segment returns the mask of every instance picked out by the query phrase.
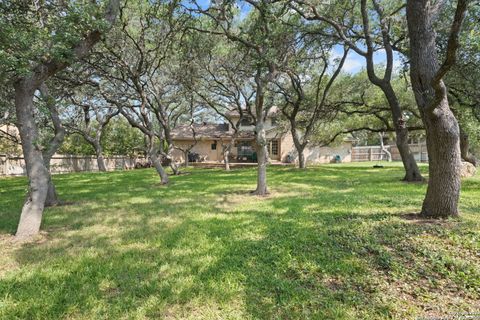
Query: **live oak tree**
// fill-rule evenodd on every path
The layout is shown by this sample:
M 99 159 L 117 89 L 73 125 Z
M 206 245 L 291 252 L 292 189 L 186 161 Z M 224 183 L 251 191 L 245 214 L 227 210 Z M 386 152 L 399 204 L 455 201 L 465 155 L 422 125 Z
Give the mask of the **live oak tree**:
M 36 106 L 34 113 L 35 126 L 39 127 L 39 134 L 37 138 L 37 144 L 42 153 L 44 164 L 48 170 L 50 167 L 50 162 L 52 157 L 57 151 L 63 142 L 65 135 L 65 129 L 60 118 L 60 112 L 58 108 L 59 99 L 55 94 L 51 94 L 51 91 L 44 82 L 39 88 L 34 97 L 33 101 Z M 7 130 L 0 130 L 0 138 L 10 142 L 4 146 L 11 153 L 17 154 L 19 151 L 17 146 L 21 146 L 21 141 L 17 134 L 8 131 L 8 126 L 12 126 L 16 122 L 13 101 L 13 97 L 10 96 L 11 92 L 7 86 L 3 86 L 3 94 L 6 99 L 2 103 L 5 109 L 2 115 L 2 123 L 7 124 Z M 58 204 L 59 200 L 51 177 L 49 177 L 48 190 L 47 196 L 45 200 L 45 206 L 52 206 Z
M 398 97 L 391 83 L 394 70 L 394 53 L 398 48 L 400 43 L 404 40 L 405 36 L 401 31 L 402 12 L 404 5 L 396 1 L 381 2 L 377 0 L 361 0 L 356 2 L 334 1 L 319 7 L 317 1 L 301 0 L 294 0 L 293 8 L 309 21 L 316 21 L 320 24 L 318 32 L 322 35 L 328 35 L 348 46 L 356 53 L 365 59 L 368 77 L 371 82 L 382 90 L 388 102 L 396 135 L 396 143 L 401 156 L 405 171 L 404 180 L 410 182 L 419 181 L 423 179 L 417 164 L 408 146 L 409 135 L 407 122 Z M 380 72 L 375 66 L 374 53 L 384 50 L 386 59 L 384 71 Z M 325 28 L 325 24 L 331 27 Z
M 110 105 L 100 96 L 95 94 L 96 85 L 92 89 L 94 90 L 83 91 L 79 98 L 74 94 L 68 96 L 71 104 L 67 125 L 70 132 L 78 133 L 84 138 L 86 142 L 90 144 L 95 151 L 95 155 L 97 159 L 98 170 L 102 172 L 107 171 L 104 159 L 104 155 L 103 138 L 110 120 L 119 114 L 118 108 Z
M 208 17 L 211 21 L 210 29 L 206 30 L 201 28 L 199 30 L 213 34 L 221 35 L 233 43 L 238 51 L 244 53 L 246 58 L 244 62 L 245 68 L 250 68 L 249 77 L 253 83 L 251 90 L 254 94 L 254 105 L 251 112 L 255 128 L 255 137 L 257 156 L 257 187 L 253 194 L 262 196 L 268 194 L 267 183 L 268 143 L 265 125 L 269 111 L 273 105 L 273 83 L 279 73 L 279 67 L 283 64 L 288 53 L 288 46 L 296 40 L 285 36 L 280 19 L 287 18 L 291 14 L 287 7 L 280 3 L 263 0 L 248 0 L 244 2 L 252 9 L 247 17 L 241 21 L 238 21 L 239 13 L 236 9 L 236 3 L 226 2 L 214 2 L 208 8 L 204 9 L 197 3 L 194 11 Z
M 43 151 L 38 143 L 38 128 L 35 123 L 34 114 L 35 110 L 34 101 L 35 92 L 50 78 L 58 72 L 64 69 L 73 62 L 79 60 L 87 55 L 109 25 L 114 22 L 119 5 L 119 0 L 110 0 L 105 3 L 68 3 L 61 1 L 46 2 L 42 7 L 35 7 L 37 3 L 27 4 L 20 2 L 0 2 L 0 27 L 2 31 L 0 45 L 1 73 L 11 79 L 15 94 L 16 119 L 21 139 L 23 152 L 29 180 L 29 192 L 21 214 L 16 236 L 18 238 L 28 238 L 38 233 L 41 223 L 50 177 L 43 158 Z
M 437 42 L 435 28 L 436 19 L 444 8 L 445 2 L 436 3 L 430 0 L 407 0 L 407 9 L 408 32 L 410 41 L 409 51 L 410 65 L 410 77 L 416 100 L 426 132 L 426 138 L 429 160 L 429 178 L 427 192 L 423 204 L 421 214 L 426 217 L 443 218 L 458 215 L 458 203 L 460 192 L 460 167 L 461 163 L 460 146 L 460 135 L 458 123 L 450 108 L 447 95 L 448 91 L 443 79 L 454 63 L 459 45 L 459 34 L 468 6 L 469 0 L 459 0 L 456 8 L 448 38 L 444 61 L 440 64 L 437 52 Z
M 339 61 L 333 62 L 330 55 L 331 46 L 326 47 L 321 44 L 312 44 L 312 40 L 304 39 L 301 43 L 292 48 L 291 61 L 284 67 L 283 76 L 276 81 L 277 91 L 285 100 L 279 103 L 281 112 L 288 121 L 290 131 L 298 156 L 298 166 L 302 169 L 306 168 L 305 149 L 310 142 L 320 121 L 328 121 L 335 116 L 336 111 L 329 102 L 329 95 L 331 88 L 341 71 L 348 54 L 348 49 L 344 49 Z
M 317 125 L 311 138 L 311 145 L 324 146 L 332 144 L 340 137 L 350 135 L 361 141 L 378 144 L 378 133 L 384 133 L 390 136 L 396 132 L 392 120 L 390 108 L 383 92 L 369 81 L 365 70 L 354 74 L 341 74 L 335 82 L 330 91 L 327 115 Z M 419 116 L 409 82 L 398 74 L 392 80 L 392 85 L 402 103 L 402 109 L 409 123 L 408 130 L 421 135 L 424 129 Z
M 249 76 L 249 68 L 245 68 L 243 61 L 248 57 L 243 53 L 238 51 L 234 45 L 228 41 L 217 35 L 203 34 L 199 34 L 196 38 L 203 44 L 195 45 L 196 51 L 196 57 L 194 61 L 197 70 L 196 77 L 196 86 L 191 88 L 203 103 L 214 111 L 222 120 L 227 122 L 232 133 L 230 139 L 222 142 L 222 153 L 224 161 L 225 170 L 230 171 L 230 158 L 231 152 L 241 134 L 240 129 L 241 122 L 246 119 L 254 119 L 253 108 L 255 97 L 254 84 L 252 80 Z
M 163 158 L 169 163 L 174 173 L 178 173 L 178 169 L 172 157 L 172 153 L 174 149 L 172 130 L 177 120 L 184 112 L 185 104 L 182 98 L 182 87 L 175 74 L 181 71 L 177 62 L 176 52 L 186 19 L 177 13 L 174 5 L 160 2 L 152 3 L 143 3 L 130 3 L 122 8 L 119 26 L 112 31 L 112 35 L 97 52 L 92 55 L 88 63 L 95 71 L 100 80 L 99 89 L 105 101 L 117 107 L 119 111 L 128 121 L 134 127 L 140 130 L 145 136 L 148 142 L 147 153 L 161 178 L 162 183 L 168 184 L 168 177 L 161 163 Z
M 127 156 L 133 158 L 144 157 L 146 148 L 144 136 L 138 129 L 132 127 L 124 117 L 120 116 L 116 116 L 111 119 L 109 123 L 104 129 L 101 143 L 105 157 L 117 155 L 120 156 Z M 80 134 L 67 130 L 67 134 L 63 143 L 58 152 L 61 154 L 78 155 L 80 156 L 91 155 L 95 156 L 95 150 Z

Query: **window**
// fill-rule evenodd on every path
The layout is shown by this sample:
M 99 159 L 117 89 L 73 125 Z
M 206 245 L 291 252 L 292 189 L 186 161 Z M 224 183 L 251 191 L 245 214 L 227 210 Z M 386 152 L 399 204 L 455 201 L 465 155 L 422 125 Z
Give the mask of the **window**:
M 217 143 L 215 142 L 211 144 L 211 150 L 216 150 L 217 148 Z
M 277 156 L 279 153 L 279 147 L 278 140 L 272 140 L 271 143 L 270 148 L 271 146 L 271 154 L 275 156 Z
M 252 121 L 251 117 L 247 116 L 245 116 L 241 119 L 240 124 L 242 126 L 249 126 L 253 125 L 253 121 Z

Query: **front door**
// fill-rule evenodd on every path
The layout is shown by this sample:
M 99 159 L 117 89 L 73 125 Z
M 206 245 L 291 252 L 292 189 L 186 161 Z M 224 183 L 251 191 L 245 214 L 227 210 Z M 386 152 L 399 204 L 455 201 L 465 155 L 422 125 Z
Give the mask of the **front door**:
M 278 139 L 272 139 L 274 140 L 270 140 L 268 146 L 269 155 L 270 159 L 275 160 L 280 160 L 280 143 Z

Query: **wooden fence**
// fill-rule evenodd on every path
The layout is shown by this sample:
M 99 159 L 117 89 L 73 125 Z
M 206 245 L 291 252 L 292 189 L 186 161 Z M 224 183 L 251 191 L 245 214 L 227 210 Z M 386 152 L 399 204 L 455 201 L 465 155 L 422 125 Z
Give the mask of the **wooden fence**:
M 388 154 L 382 151 L 381 146 L 361 146 L 357 147 L 352 147 L 352 162 L 373 161 L 377 161 L 388 160 Z M 412 153 L 414 157 L 417 162 L 428 162 L 428 157 L 427 148 L 425 144 L 410 144 L 409 146 Z M 401 161 L 401 157 L 397 146 L 392 145 L 388 145 L 384 147 L 391 153 L 392 161 Z
M 53 155 L 50 164 L 50 172 L 53 174 L 75 172 L 98 171 L 97 158 L 92 156 Z M 24 158 L 20 156 L 0 155 L 0 176 L 5 176 L 26 175 L 26 170 Z M 146 158 L 140 157 L 135 158 L 123 156 L 104 157 L 105 165 L 108 171 L 129 169 L 133 169 L 136 162 L 144 163 Z

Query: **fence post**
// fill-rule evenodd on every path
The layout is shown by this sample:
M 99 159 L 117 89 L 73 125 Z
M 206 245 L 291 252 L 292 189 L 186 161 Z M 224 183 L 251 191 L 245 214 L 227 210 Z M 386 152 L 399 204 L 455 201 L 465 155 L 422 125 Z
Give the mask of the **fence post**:
M 372 161 L 372 149 L 371 146 L 368 150 L 369 161 Z

